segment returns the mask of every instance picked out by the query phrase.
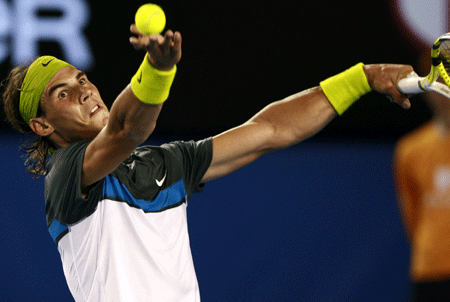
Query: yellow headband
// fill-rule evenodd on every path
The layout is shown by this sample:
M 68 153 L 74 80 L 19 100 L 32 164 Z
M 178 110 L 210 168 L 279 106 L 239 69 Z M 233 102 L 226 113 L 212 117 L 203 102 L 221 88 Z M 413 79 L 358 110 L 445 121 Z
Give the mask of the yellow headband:
M 30 120 L 36 117 L 39 105 L 44 89 L 52 77 L 62 68 L 68 66 L 74 67 L 73 66 L 52 56 L 42 56 L 35 60 L 29 67 L 21 88 L 19 110 L 24 121 L 29 124 Z

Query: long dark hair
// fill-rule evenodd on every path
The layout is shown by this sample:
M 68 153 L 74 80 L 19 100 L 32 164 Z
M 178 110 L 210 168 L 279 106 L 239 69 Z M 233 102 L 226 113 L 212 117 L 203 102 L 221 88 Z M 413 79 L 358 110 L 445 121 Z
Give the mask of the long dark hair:
M 3 103 L 7 121 L 11 124 L 14 129 L 22 133 L 32 134 L 33 132 L 27 123 L 23 119 L 20 113 L 19 107 L 21 87 L 29 66 L 18 66 L 11 70 L 7 78 L 1 83 L 5 88 L 3 95 Z M 22 145 L 18 148 L 24 153 L 23 157 L 25 158 L 26 171 L 34 175 L 34 178 L 38 178 L 46 174 L 46 164 L 49 150 L 52 146 L 48 138 L 37 135 L 34 135 Z M 46 116 L 39 104 L 37 116 Z

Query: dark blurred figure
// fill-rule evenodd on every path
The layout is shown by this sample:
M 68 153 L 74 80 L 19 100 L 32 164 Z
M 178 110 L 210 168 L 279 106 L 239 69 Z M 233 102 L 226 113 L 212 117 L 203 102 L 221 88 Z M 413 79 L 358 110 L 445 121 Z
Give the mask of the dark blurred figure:
M 400 139 L 396 146 L 394 160 L 394 176 L 399 199 L 399 203 L 407 235 L 409 239 L 411 255 L 410 264 L 410 275 L 412 284 L 411 301 L 421 301 L 446 302 L 450 301 L 450 99 L 434 92 L 428 92 L 421 95 L 425 100 L 432 112 L 432 118 L 422 126 Z M 424 76 L 428 74 L 431 60 L 429 50 L 421 55 L 417 68 L 419 75 Z

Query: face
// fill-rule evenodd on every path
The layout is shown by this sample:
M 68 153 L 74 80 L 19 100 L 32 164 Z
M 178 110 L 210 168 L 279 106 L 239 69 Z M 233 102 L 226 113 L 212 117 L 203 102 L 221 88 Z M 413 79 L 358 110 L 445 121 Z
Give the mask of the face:
M 107 124 L 109 116 L 109 112 L 103 101 L 97 88 L 89 81 L 84 73 L 74 68 L 68 66 L 59 70 L 51 79 L 45 88 L 43 94 L 41 101 L 41 106 L 45 114 L 44 119 L 53 130 L 50 139 L 54 140 L 59 146 L 65 146 L 77 141 L 85 140 L 94 138 Z

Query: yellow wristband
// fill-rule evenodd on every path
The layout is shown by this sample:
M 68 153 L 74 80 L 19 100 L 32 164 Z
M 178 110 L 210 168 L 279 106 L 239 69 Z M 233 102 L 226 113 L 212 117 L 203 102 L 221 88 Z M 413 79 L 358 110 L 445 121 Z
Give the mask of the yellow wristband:
M 364 65 L 363 63 L 359 63 L 345 71 L 340 73 L 321 82 L 320 85 L 324 93 L 333 107 L 335 108 L 336 112 L 340 115 L 352 105 L 358 99 L 372 90 L 368 82 L 363 69 Z
M 176 65 L 171 71 L 161 71 L 152 66 L 148 60 L 146 55 L 136 74 L 131 78 L 131 88 L 135 96 L 143 103 L 156 105 L 164 102 L 167 98 L 177 70 Z

